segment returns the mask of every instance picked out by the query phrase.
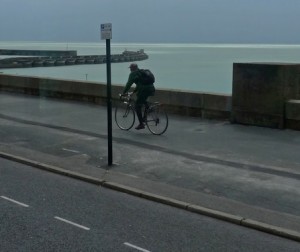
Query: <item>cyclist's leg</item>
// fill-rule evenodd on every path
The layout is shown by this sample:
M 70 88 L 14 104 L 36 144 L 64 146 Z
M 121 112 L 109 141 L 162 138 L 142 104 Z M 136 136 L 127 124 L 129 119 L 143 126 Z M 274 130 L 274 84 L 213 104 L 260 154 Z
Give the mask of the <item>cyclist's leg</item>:
M 137 99 L 135 104 L 135 108 L 136 112 L 139 122 L 140 125 L 143 125 L 143 121 L 142 108 L 144 104 L 145 106 L 146 102 L 148 96 L 144 93 L 142 92 L 137 95 Z
M 137 98 L 135 106 L 136 112 L 140 125 L 144 125 L 144 119 L 142 111 L 142 107 L 145 106 L 145 110 L 147 108 L 148 104 L 147 100 L 149 96 L 153 96 L 155 92 L 155 91 L 154 87 L 149 87 L 151 88 L 146 88 L 142 90 L 139 90 L 138 94 L 137 92 Z M 145 117 L 145 114 L 144 115 Z
M 154 96 L 155 94 L 155 90 L 154 86 L 149 87 L 149 90 L 147 90 L 147 94 L 144 96 L 146 96 L 145 99 L 144 107 L 143 120 L 145 123 L 146 119 L 146 111 L 147 111 L 149 107 L 149 103 L 148 100 L 149 96 Z

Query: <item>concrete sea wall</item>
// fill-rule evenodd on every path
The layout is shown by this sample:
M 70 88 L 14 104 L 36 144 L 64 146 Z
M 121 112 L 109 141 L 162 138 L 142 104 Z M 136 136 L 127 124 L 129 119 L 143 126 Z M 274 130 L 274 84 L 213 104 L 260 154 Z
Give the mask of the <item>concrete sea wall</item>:
M 227 120 L 236 123 L 285 129 L 286 128 L 300 130 L 300 89 L 296 88 L 300 82 L 298 79 L 299 75 L 290 74 L 291 69 L 287 70 L 285 66 L 278 72 L 278 67 L 275 67 L 276 73 L 280 73 L 271 78 L 267 78 L 274 70 L 272 65 L 269 71 L 264 71 L 266 66 L 262 65 L 260 67 L 249 65 L 234 65 L 233 95 L 211 93 L 193 92 L 164 89 L 156 89 L 156 95 L 152 99 L 156 101 L 160 101 L 168 112 L 174 114 L 212 119 Z M 78 81 L 47 78 L 29 77 L 3 74 L 0 74 L 0 91 L 20 93 L 45 97 L 50 97 L 88 102 L 104 105 L 106 105 L 106 84 L 97 82 Z M 123 85 L 112 85 L 112 95 L 114 103 L 118 101 L 118 94 L 123 91 Z M 279 83 L 286 83 L 286 89 L 278 87 Z M 275 80 L 279 77 L 284 79 L 287 78 L 286 81 Z M 295 82 L 291 81 L 295 75 L 298 80 Z M 293 71 L 298 69 L 293 66 Z M 261 84 L 254 84 L 257 82 Z
M 29 77 L 3 74 L 0 74 L 0 91 L 15 92 L 33 95 L 83 101 L 106 105 L 106 83 L 79 81 L 63 80 L 48 78 Z M 189 92 L 176 90 L 158 89 L 157 88 L 155 96 L 151 99 L 161 102 L 169 113 L 188 116 L 194 116 L 212 119 L 223 119 L 227 120 L 230 118 L 231 106 L 231 96 L 223 94 L 215 94 L 196 92 Z M 116 85 L 112 85 L 112 96 L 115 103 L 118 99 L 118 94 L 122 92 L 124 86 Z

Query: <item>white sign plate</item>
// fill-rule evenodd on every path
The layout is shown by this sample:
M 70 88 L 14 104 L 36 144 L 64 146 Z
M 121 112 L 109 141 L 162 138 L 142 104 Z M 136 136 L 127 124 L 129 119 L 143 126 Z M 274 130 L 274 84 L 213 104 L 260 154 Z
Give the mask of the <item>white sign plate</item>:
M 108 39 L 112 39 L 112 25 L 111 23 L 107 23 L 105 24 L 101 24 L 101 39 L 104 40 Z

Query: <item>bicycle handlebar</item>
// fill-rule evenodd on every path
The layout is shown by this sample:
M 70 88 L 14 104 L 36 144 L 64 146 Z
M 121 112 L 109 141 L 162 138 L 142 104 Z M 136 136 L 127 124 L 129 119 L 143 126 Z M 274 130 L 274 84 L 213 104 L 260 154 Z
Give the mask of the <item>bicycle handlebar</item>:
M 126 92 L 128 93 L 120 94 L 118 95 L 120 96 L 132 96 L 133 92 Z
M 126 92 L 128 93 L 120 94 L 119 95 L 120 100 L 124 100 L 129 101 L 130 100 L 132 95 L 133 95 L 133 92 Z

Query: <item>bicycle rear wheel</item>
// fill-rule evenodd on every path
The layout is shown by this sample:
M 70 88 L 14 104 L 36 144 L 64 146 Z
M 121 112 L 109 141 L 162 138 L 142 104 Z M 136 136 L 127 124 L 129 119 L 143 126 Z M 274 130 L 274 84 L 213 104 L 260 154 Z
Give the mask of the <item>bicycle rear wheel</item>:
M 146 115 L 146 125 L 150 132 L 155 135 L 161 135 L 167 130 L 168 126 L 168 118 L 167 114 L 163 109 L 161 106 L 157 105 L 155 106 L 153 106 L 148 109 Z
M 120 102 L 115 109 L 115 121 L 118 127 L 122 130 L 128 130 L 132 128 L 135 122 L 135 114 L 134 110 L 130 104 L 124 102 Z

